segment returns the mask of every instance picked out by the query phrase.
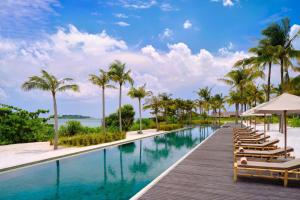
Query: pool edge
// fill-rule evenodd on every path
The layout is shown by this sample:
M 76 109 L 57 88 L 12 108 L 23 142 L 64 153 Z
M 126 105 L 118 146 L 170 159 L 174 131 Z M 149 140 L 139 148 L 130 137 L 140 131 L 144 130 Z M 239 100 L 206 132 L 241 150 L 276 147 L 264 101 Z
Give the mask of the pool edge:
M 150 135 L 145 136 L 140 138 L 134 139 L 129 140 L 113 144 L 110 144 L 106 146 L 98 147 L 93 148 L 76 152 L 70 153 L 63 155 L 53 157 L 40 160 L 26 163 L 9 167 L 4 168 L 0 169 L 0 174 L 7 173 L 12 171 L 17 170 L 24 168 L 30 167 L 35 165 L 44 164 L 53 161 L 61 159 L 63 159 L 80 155 L 81 154 L 89 153 L 95 151 L 97 151 L 103 149 L 121 145 L 133 142 L 133 141 L 137 141 L 146 138 L 153 137 L 178 131 L 184 130 L 192 128 L 193 127 L 185 127 L 179 129 L 168 131 L 156 134 Z

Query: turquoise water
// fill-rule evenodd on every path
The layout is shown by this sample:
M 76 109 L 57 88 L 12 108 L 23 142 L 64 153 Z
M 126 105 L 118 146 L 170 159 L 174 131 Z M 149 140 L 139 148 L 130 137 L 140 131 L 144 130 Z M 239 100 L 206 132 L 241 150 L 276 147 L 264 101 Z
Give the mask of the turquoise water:
M 203 126 L 140 140 L 131 143 L 99 150 L 59 160 L 33 166 L 13 171 L 0 174 L 0 199 L 27 199 L 41 199 L 45 200 L 56 199 L 70 199 L 74 200 L 85 199 L 128 199 L 138 192 L 169 167 L 212 133 L 216 129 L 208 126 Z

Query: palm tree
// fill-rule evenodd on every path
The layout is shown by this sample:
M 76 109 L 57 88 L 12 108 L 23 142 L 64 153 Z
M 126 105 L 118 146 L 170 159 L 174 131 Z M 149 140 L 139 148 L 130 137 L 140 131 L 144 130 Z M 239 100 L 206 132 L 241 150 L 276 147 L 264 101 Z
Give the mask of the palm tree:
M 163 93 L 159 93 L 161 94 L 158 94 L 158 96 L 161 100 L 161 105 L 163 109 L 163 116 L 166 121 L 166 118 L 169 113 L 168 113 L 170 109 L 170 104 L 172 100 L 171 96 L 173 95 L 171 94 Z
M 132 87 L 128 93 L 128 95 L 132 98 L 136 98 L 138 99 L 139 107 L 139 115 L 140 129 L 139 133 L 142 134 L 142 119 L 141 108 L 142 110 L 141 106 L 141 102 L 142 98 L 146 98 L 144 97 L 149 96 L 153 93 L 150 91 L 148 91 L 145 89 L 146 85 L 145 83 L 143 86 L 136 88 Z
M 70 78 L 64 78 L 59 80 L 54 76 L 50 74 L 47 71 L 43 70 L 41 71 L 42 75 L 43 76 L 35 76 L 29 77 L 29 80 L 24 83 L 23 82 L 22 88 L 23 90 L 28 91 L 33 89 L 37 89 L 51 92 L 52 98 L 53 98 L 54 118 L 54 127 L 55 131 L 54 144 L 54 150 L 56 150 L 58 145 L 58 114 L 57 110 L 56 93 L 59 92 L 63 92 L 69 90 L 75 91 L 79 91 L 79 86 L 75 84 L 69 84 L 67 83 L 74 80 Z
M 161 100 L 158 96 L 153 96 L 152 94 L 152 96 L 146 99 L 144 105 L 143 109 L 151 109 L 152 111 L 151 115 L 152 114 L 156 115 L 155 116 L 156 126 L 158 132 L 159 130 L 158 115 L 160 111 L 162 105 L 162 101 Z
M 229 96 L 227 96 L 226 101 L 227 101 L 229 105 L 235 105 L 235 114 L 236 112 L 235 116 L 236 116 L 235 122 L 236 124 L 238 123 L 239 111 L 239 105 L 240 105 L 242 101 L 241 96 L 239 93 L 240 92 L 230 91 Z
M 264 77 L 264 76 L 263 72 L 259 70 L 255 70 L 246 68 L 238 68 L 240 69 L 232 70 L 225 75 L 225 78 L 218 79 L 228 85 L 232 86 L 232 88 L 234 88 L 240 93 L 241 105 L 241 111 L 243 111 L 243 104 L 246 105 L 246 102 L 244 98 L 244 92 L 246 85 L 254 81 L 255 79 L 260 77 L 260 78 Z
M 202 105 L 204 109 L 204 112 L 207 111 L 209 115 L 210 106 L 210 102 L 209 104 L 211 96 L 211 91 L 212 89 L 208 87 L 204 87 L 206 88 L 201 88 L 197 91 L 196 92 L 198 95 L 203 104 Z
M 190 126 L 192 123 L 192 112 L 195 107 L 195 105 L 194 101 L 190 100 L 185 100 L 184 103 L 185 105 L 184 106 L 186 111 L 187 111 L 189 122 Z
M 95 85 L 102 89 L 102 126 L 104 134 L 106 132 L 105 115 L 105 88 L 115 88 L 114 86 L 109 84 L 110 79 L 108 75 L 108 73 L 101 69 L 100 68 L 99 73 L 100 71 L 99 76 L 98 76 L 94 74 L 90 74 L 89 77 L 90 82 Z
M 218 112 L 218 122 L 220 126 L 221 110 L 221 109 L 225 110 L 224 103 L 225 105 L 225 99 L 222 94 L 217 94 L 213 96 L 212 99 L 212 108 L 216 111 L 214 111 L 215 113 Z
M 110 65 L 108 74 L 111 80 L 119 84 L 119 110 L 118 108 L 119 116 L 119 127 L 120 133 L 122 130 L 122 125 L 121 108 L 122 86 L 127 82 L 129 82 L 132 86 L 134 82 L 130 74 L 131 72 L 131 70 L 127 70 L 126 72 L 126 64 L 121 62 L 117 60 L 114 62 Z
M 270 45 L 275 46 L 276 46 L 278 50 L 277 55 L 280 62 L 280 71 L 281 83 L 282 87 L 284 85 L 284 81 L 289 79 L 288 69 L 290 68 L 294 70 L 298 68 L 293 66 L 291 59 L 300 57 L 300 52 L 299 50 L 295 50 L 292 44 L 292 43 L 300 34 L 300 29 L 294 36 L 290 37 L 290 21 L 288 18 L 284 18 L 278 23 L 273 23 L 263 30 L 262 33 L 266 38 L 263 40 L 267 40 Z

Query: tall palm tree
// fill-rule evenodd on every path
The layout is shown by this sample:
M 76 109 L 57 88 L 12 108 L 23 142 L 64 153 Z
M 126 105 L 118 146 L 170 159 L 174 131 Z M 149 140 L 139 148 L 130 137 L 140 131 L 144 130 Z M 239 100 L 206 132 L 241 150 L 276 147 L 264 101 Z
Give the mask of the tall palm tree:
M 125 83 L 129 82 L 132 86 L 134 82 L 130 74 L 131 72 L 131 70 L 127 70 L 126 72 L 126 64 L 121 62 L 117 60 L 110 65 L 108 74 L 111 80 L 119 84 L 119 110 L 118 108 L 119 116 L 119 127 L 120 133 L 122 130 L 122 124 L 121 109 L 122 103 L 121 105 L 122 93 L 122 87 Z
M 203 87 L 205 88 L 201 88 L 197 91 L 196 92 L 198 95 L 200 99 L 203 103 L 204 112 L 208 111 L 207 112 L 209 113 L 210 108 L 210 104 L 211 92 L 212 89 L 208 87 Z
M 158 132 L 159 130 L 158 115 L 161 110 L 162 105 L 162 101 L 161 100 L 158 96 L 152 96 L 154 95 L 150 96 L 152 97 L 146 98 L 143 109 L 150 109 L 153 111 L 150 113 L 155 115 L 156 127 Z
M 171 94 L 165 93 L 162 93 L 158 94 L 158 96 L 161 100 L 161 105 L 163 109 L 163 116 L 166 121 L 166 118 L 169 113 L 168 113 L 170 109 L 170 105 L 172 100 L 171 96 L 173 95 Z
M 218 113 L 218 122 L 220 126 L 221 111 L 222 109 L 225 110 L 225 105 L 224 107 L 225 101 L 225 99 L 222 94 L 217 94 L 213 96 L 212 99 L 212 108 L 214 108 L 216 114 L 217 111 Z
M 298 31 L 295 35 L 291 36 L 290 35 L 290 21 L 288 18 L 284 18 L 278 23 L 273 23 L 263 30 L 262 33 L 266 38 L 263 40 L 267 40 L 270 45 L 275 46 L 276 46 L 278 50 L 277 55 L 280 62 L 280 71 L 281 83 L 282 87 L 284 85 L 284 81 L 289 79 L 289 75 L 288 70 L 290 68 L 294 70 L 297 68 L 293 66 L 293 64 L 291 60 L 294 58 L 300 58 L 300 52 L 299 50 L 295 50 L 292 44 L 293 41 L 300 35 L 300 31 Z
M 243 104 L 246 105 L 246 102 L 244 98 L 244 92 L 246 85 L 252 82 L 257 78 L 263 78 L 264 76 L 263 72 L 259 70 L 255 70 L 247 68 L 238 68 L 240 69 L 232 70 L 225 75 L 225 78 L 218 79 L 228 85 L 232 86 L 232 88 L 234 88 L 239 92 L 241 101 L 241 111 L 243 111 Z
M 89 77 L 90 82 L 95 85 L 102 89 L 102 128 L 104 133 L 106 132 L 105 115 L 105 89 L 108 88 L 115 88 L 113 85 L 109 84 L 110 79 L 107 72 L 101 69 L 99 69 L 99 73 L 100 72 L 98 76 L 94 74 L 90 74 Z
M 141 109 L 142 111 L 141 104 L 141 100 L 147 96 L 149 96 L 153 93 L 150 91 L 148 91 L 145 89 L 146 85 L 145 83 L 143 86 L 136 88 L 132 87 L 128 93 L 128 95 L 132 98 L 136 98 L 138 99 L 139 109 L 139 115 L 140 129 L 139 133 L 142 134 L 142 118 Z
M 55 131 L 54 142 L 54 150 L 56 150 L 58 146 L 58 114 L 57 109 L 56 94 L 59 92 L 63 92 L 69 90 L 75 91 L 79 91 L 79 86 L 76 84 L 69 84 L 67 83 L 73 81 L 73 79 L 69 78 L 64 78 L 59 80 L 54 76 L 50 74 L 47 71 L 43 70 L 41 71 L 42 75 L 43 76 L 35 76 L 29 77 L 29 80 L 24 83 L 23 82 L 22 88 L 23 90 L 28 91 L 33 89 L 37 89 L 51 92 L 52 97 L 53 101 L 54 117 L 54 127 Z
M 238 123 L 239 111 L 239 106 L 242 102 L 241 95 L 240 96 L 239 92 L 234 91 L 230 91 L 229 96 L 226 97 L 226 101 L 227 101 L 229 105 L 235 105 L 235 121 L 236 125 Z

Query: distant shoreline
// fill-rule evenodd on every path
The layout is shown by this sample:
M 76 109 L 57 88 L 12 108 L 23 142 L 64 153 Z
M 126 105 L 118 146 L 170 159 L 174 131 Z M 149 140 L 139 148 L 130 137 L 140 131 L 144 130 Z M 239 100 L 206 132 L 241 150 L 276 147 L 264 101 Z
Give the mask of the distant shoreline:
M 93 118 L 89 116 L 79 115 L 61 115 L 57 117 L 60 119 L 91 119 Z

